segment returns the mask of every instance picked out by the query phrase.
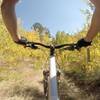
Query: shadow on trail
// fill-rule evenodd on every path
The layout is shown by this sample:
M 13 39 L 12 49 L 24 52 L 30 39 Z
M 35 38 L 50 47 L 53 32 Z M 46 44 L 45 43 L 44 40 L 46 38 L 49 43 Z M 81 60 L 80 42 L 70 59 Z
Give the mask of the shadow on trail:
M 78 92 L 82 94 L 79 95 L 81 95 L 81 99 L 78 99 L 78 96 L 77 99 L 72 99 L 74 100 L 100 100 L 100 78 L 94 79 L 92 81 L 86 80 L 83 78 L 85 77 L 83 73 L 83 75 L 81 74 L 80 74 L 73 72 L 64 72 L 64 79 L 68 81 L 68 79 L 69 81 L 70 79 L 69 84 L 72 83 L 74 83 L 74 86 L 71 87 L 73 87 L 73 91 L 74 93 L 74 89 L 77 88 L 78 88 Z M 84 96 L 84 99 L 83 98 Z
M 61 81 L 59 85 L 59 90 L 60 100 L 84 100 L 80 98 L 84 98 L 83 97 L 80 90 L 77 86 L 75 86 L 74 82 L 70 79 L 66 77 L 66 79 L 63 77 L 61 80 Z
M 23 87 L 19 86 L 15 86 L 14 88 L 13 86 L 13 91 L 9 93 L 10 97 L 15 97 L 13 96 L 22 97 L 26 99 L 24 100 L 44 100 L 44 97 L 42 92 L 40 92 L 38 88 L 30 87 L 26 86 L 28 87 L 21 86 Z

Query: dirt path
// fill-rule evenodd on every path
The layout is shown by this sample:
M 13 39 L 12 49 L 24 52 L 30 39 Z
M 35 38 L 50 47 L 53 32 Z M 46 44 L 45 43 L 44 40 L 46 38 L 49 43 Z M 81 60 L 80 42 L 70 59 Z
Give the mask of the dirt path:
M 43 77 L 42 74 L 42 70 L 35 70 L 32 65 L 33 64 L 29 64 L 27 61 L 23 61 L 25 62 L 21 63 L 16 67 L 11 67 L 10 69 L 10 67 L 6 69 L 5 67 L 2 72 L 1 70 L 0 73 L 0 100 L 45 100 L 44 96 L 43 95 L 43 86 L 42 81 Z M 89 97 L 85 94 L 83 90 L 82 91 L 79 87 L 78 88 L 75 84 L 69 77 L 65 77 L 65 79 L 63 75 L 62 75 L 59 89 L 60 99 L 63 100 L 97 100 L 97 99 L 91 96 Z
M 25 61 L 19 64 L 17 65 L 19 66 L 13 67 L 8 67 L 10 68 L 4 67 L 3 68 L 4 64 L 2 62 L 2 66 L 0 66 L 1 70 L 0 68 L 0 100 L 44 100 L 43 93 L 43 89 L 41 88 L 43 88 L 42 84 L 41 80 L 42 82 L 42 71 L 38 70 L 38 71 L 33 68 L 32 64 L 31 64 L 27 61 Z

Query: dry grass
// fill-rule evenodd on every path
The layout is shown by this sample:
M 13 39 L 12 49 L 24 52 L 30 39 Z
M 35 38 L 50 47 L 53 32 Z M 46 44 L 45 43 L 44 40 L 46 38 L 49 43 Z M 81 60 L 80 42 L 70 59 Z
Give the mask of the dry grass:
M 45 100 L 43 95 L 43 91 L 42 80 L 42 72 L 41 70 L 37 70 L 33 68 L 33 64 L 28 61 L 22 61 L 24 62 L 20 62 L 16 67 L 7 67 L 7 62 L 5 67 L 5 62 L 3 62 L 1 67 L 0 68 L 0 100 Z M 63 100 L 99 100 L 100 95 L 94 95 L 90 93 L 89 95 L 88 92 L 83 89 L 88 87 L 86 85 L 84 88 L 84 83 L 82 88 L 80 87 L 78 82 L 81 80 L 77 80 L 77 77 L 72 72 L 71 75 L 68 73 L 67 72 L 65 76 L 62 75 L 61 80 L 59 91 L 60 95 L 60 99 Z M 79 76 L 81 75 L 77 75 Z M 78 78 L 80 79 L 79 77 Z M 76 79 L 73 79 L 74 78 Z
M 0 68 L 0 100 L 44 100 L 43 93 L 42 84 L 39 82 L 42 80 L 41 73 L 42 75 L 41 71 L 33 70 L 32 66 L 26 67 L 30 64 L 24 62 L 19 65 L 20 66 L 14 67 L 8 67 L 10 68 L 2 66 Z

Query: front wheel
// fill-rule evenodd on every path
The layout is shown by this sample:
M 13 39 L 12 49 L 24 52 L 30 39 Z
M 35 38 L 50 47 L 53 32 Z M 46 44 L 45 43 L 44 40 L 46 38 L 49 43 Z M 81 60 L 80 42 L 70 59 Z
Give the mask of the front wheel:
M 47 100 L 48 100 L 48 93 L 49 95 L 48 88 L 48 83 L 49 71 L 48 70 L 44 70 L 43 73 L 43 85 L 44 91 L 44 95 L 46 99 Z

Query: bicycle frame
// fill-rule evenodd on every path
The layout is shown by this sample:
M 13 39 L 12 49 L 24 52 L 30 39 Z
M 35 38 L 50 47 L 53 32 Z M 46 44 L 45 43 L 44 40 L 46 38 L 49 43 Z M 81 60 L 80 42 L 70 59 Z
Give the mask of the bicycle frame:
M 50 48 L 50 65 L 49 72 L 50 70 L 49 81 L 49 100 L 59 100 L 58 96 L 57 83 L 57 71 L 55 57 L 54 52 L 55 54 L 55 50 L 52 46 L 52 48 Z
M 27 47 L 29 47 L 33 49 L 38 49 L 37 45 L 38 47 L 38 45 L 46 48 L 50 49 L 50 60 L 49 75 L 49 85 L 48 83 L 49 88 L 48 86 L 49 92 L 49 93 L 48 97 L 49 95 L 48 99 L 51 100 L 59 100 L 58 94 L 58 90 L 57 87 L 58 89 L 57 82 L 57 70 L 56 66 L 55 53 L 55 49 L 59 49 L 63 48 L 63 50 L 72 50 L 76 49 L 76 44 L 64 44 L 56 46 L 54 46 L 50 45 L 50 46 L 42 44 L 43 43 L 29 42 L 28 42 L 26 46 Z

